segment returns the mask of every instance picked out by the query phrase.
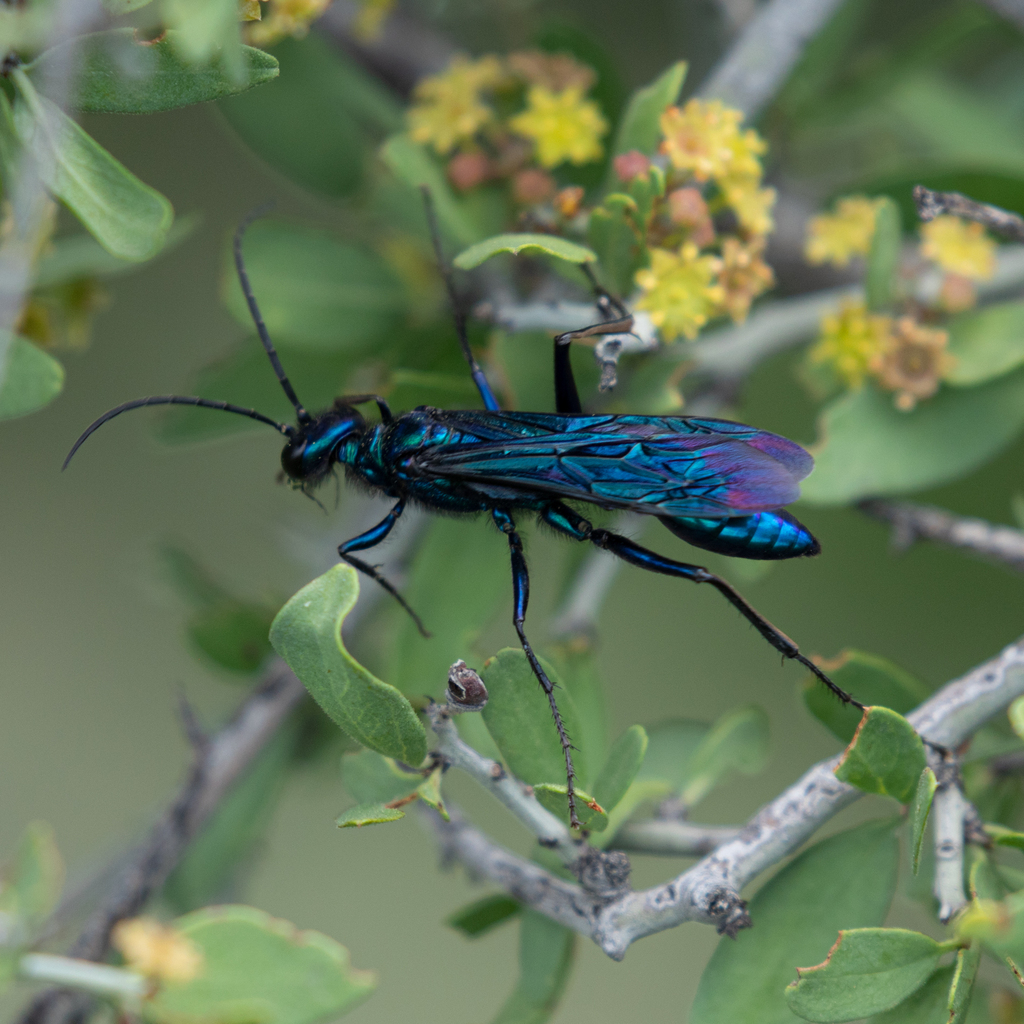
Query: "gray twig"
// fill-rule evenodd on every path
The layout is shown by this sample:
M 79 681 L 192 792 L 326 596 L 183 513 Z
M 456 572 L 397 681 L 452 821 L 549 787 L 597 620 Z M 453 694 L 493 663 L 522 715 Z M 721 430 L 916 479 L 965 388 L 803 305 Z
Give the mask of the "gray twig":
M 920 219 L 929 221 L 941 215 L 952 215 L 977 222 L 1014 241 L 1024 241 L 1024 219 L 1018 215 L 994 206 L 982 203 L 956 192 L 940 192 L 931 190 L 922 185 L 916 185 L 912 191 Z
M 933 800 L 932 813 L 936 862 L 933 891 L 939 902 L 938 917 L 945 924 L 967 903 L 964 884 L 964 852 L 965 826 L 969 805 L 961 789 L 959 769 L 955 761 L 944 758 L 934 752 L 929 752 L 929 760 L 939 782 Z
M 719 826 L 695 824 L 689 822 L 654 818 L 635 822 L 627 822 L 616 834 L 611 844 L 613 848 L 639 853 L 672 856 L 703 856 L 709 854 L 725 843 L 732 841 L 740 835 L 741 829 L 736 826 Z
M 732 839 L 719 846 L 711 855 L 667 883 L 639 892 L 626 892 L 611 901 L 597 901 L 592 895 L 509 853 L 463 822 L 434 822 L 446 852 L 475 872 L 499 884 L 522 901 L 592 939 L 613 959 L 621 960 L 630 944 L 639 938 L 692 920 L 715 925 L 718 931 L 731 935 L 751 924 L 740 890 L 754 877 L 793 852 L 825 822 L 862 795 L 860 791 L 838 780 L 833 773 L 840 757 L 832 757 L 812 767 L 804 776 L 764 808 Z M 994 658 L 947 685 L 907 717 L 916 730 L 934 744 L 954 749 L 1024 692 L 1024 636 Z M 961 844 L 965 812 L 959 815 Z
M 859 509 L 869 515 L 892 525 L 892 546 L 902 552 L 919 539 L 925 539 L 965 549 L 1008 566 L 1024 573 L 1024 532 L 1010 527 L 992 524 L 984 520 L 960 516 L 940 508 L 907 502 L 882 499 L 869 499 L 859 503 Z
M 811 39 L 818 33 L 841 4 L 842 0 L 768 0 L 745 26 L 735 42 L 701 85 L 696 95 L 706 99 L 717 99 L 732 107 L 740 109 L 748 120 L 753 120 L 773 98 L 793 70 Z

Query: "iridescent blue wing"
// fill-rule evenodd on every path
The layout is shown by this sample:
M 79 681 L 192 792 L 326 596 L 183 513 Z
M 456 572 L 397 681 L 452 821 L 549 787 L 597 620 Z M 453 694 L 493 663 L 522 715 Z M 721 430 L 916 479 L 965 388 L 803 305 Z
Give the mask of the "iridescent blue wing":
M 781 437 L 728 421 L 679 417 L 606 416 L 569 416 L 560 414 L 455 412 L 428 410 L 436 423 L 446 429 L 443 439 L 410 452 L 413 472 L 456 480 L 486 494 L 513 491 L 589 501 L 607 507 L 622 507 L 665 516 L 724 517 L 780 508 L 799 497 L 798 481 L 810 471 L 812 459 L 801 447 Z

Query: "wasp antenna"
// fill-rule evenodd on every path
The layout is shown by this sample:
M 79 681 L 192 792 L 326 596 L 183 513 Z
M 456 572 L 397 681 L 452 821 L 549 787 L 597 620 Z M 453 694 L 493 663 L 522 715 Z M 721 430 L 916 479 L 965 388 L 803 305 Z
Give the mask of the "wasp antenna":
M 286 395 L 296 410 L 298 422 L 302 424 L 310 423 L 312 417 L 301 403 L 282 365 L 268 332 L 257 304 L 244 263 L 242 251 L 242 242 L 246 230 L 253 221 L 265 215 L 275 204 L 270 201 L 247 214 L 236 231 L 233 244 L 235 265 L 242 290 L 262 344 L 269 358 L 275 373 Z
M 468 339 L 466 314 L 458 298 L 451 269 L 444 256 L 436 212 L 431 191 L 428 186 L 424 185 L 419 188 L 423 197 L 429 230 L 439 269 L 445 284 L 454 318 L 457 336 L 465 359 L 469 365 L 472 377 L 484 401 L 485 407 L 492 411 L 498 411 L 500 407 L 483 373 L 472 352 Z
M 272 426 L 286 437 L 291 437 L 295 432 L 295 428 L 267 417 L 253 409 L 248 409 L 225 402 L 189 396 L 153 396 L 131 401 L 110 410 L 93 422 L 78 438 L 63 463 L 62 470 L 66 468 L 77 451 L 87 438 L 106 422 L 127 411 L 145 406 L 166 405 L 184 405 L 208 408 L 244 416 Z

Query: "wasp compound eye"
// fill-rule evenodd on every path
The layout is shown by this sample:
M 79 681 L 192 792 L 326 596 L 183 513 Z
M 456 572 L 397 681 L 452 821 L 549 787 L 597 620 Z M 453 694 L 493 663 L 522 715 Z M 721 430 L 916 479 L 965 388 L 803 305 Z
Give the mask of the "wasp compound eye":
M 479 675 L 459 659 L 452 665 L 449 673 L 447 691 L 447 703 L 450 709 L 456 712 L 481 711 L 488 701 L 488 692 Z

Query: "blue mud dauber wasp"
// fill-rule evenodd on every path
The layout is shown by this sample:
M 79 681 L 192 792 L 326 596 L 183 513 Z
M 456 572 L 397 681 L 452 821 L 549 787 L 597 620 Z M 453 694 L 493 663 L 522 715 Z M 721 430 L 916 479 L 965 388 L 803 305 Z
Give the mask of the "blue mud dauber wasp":
M 289 381 L 263 322 L 243 261 L 242 237 L 254 214 L 240 225 L 234 237 L 235 267 L 256 328 L 278 380 L 297 413 L 294 427 L 230 403 L 186 396 L 154 396 L 127 402 L 107 412 L 83 431 L 64 462 L 65 468 L 84 441 L 104 423 L 126 411 L 146 406 L 174 404 L 209 408 L 245 416 L 273 427 L 288 439 L 280 457 L 284 472 L 293 485 L 309 494 L 343 465 L 348 477 L 396 501 L 382 522 L 337 548 L 341 558 L 388 590 L 428 636 L 419 617 L 378 569 L 355 555 L 384 541 L 410 502 L 447 515 L 489 513 L 509 544 L 514 596 L 513 624 L 533 671 L 548 699 L 565 758 L 570 822 L 577 828 L 571 748 L 552 685 L 523 630 L 529 595 L 529 575 L 514 515 L 524 511 L 568 538 L 591 543 L 640 568 L 714 586 L 782 656 L 799 661 L 844 702 L 863 707 L 801 653 L 796 644 L 761 615 L 726 581 L 702 567 L 669 559 L 617 533 L 593 526 L 574 506 L 586 503 L 604 509 L 629 509 L 655 516 L 675 535 L 697 547 L 732 556 L 756 559 L 781 559 L 818 554 L 820 547 L 810 532 L 782 507 L 799 497 L 799 481 L 809 473 L 814 461 L 802 447 L 780 436 L 726 420 L 684 416 L 590 415 L 583 413 L 568 353 L 573 340 L 631 330 L 632 316 L 588 275 L 603 322 L 554 337 L 555 413 L 503 412 L 469 345 L 465 317 L 444 259 L 432 203 L 425 193 L 428 220 L 454 314 L 458 340 L 486 410 L 458 411 L 423 407 L 395 416 L 383 398 L 375 395 L 345 396 L 317 415 L 306 411 Z M 372 401 L 378 407 L 381 422 L 370 425 L 355 406 Z

